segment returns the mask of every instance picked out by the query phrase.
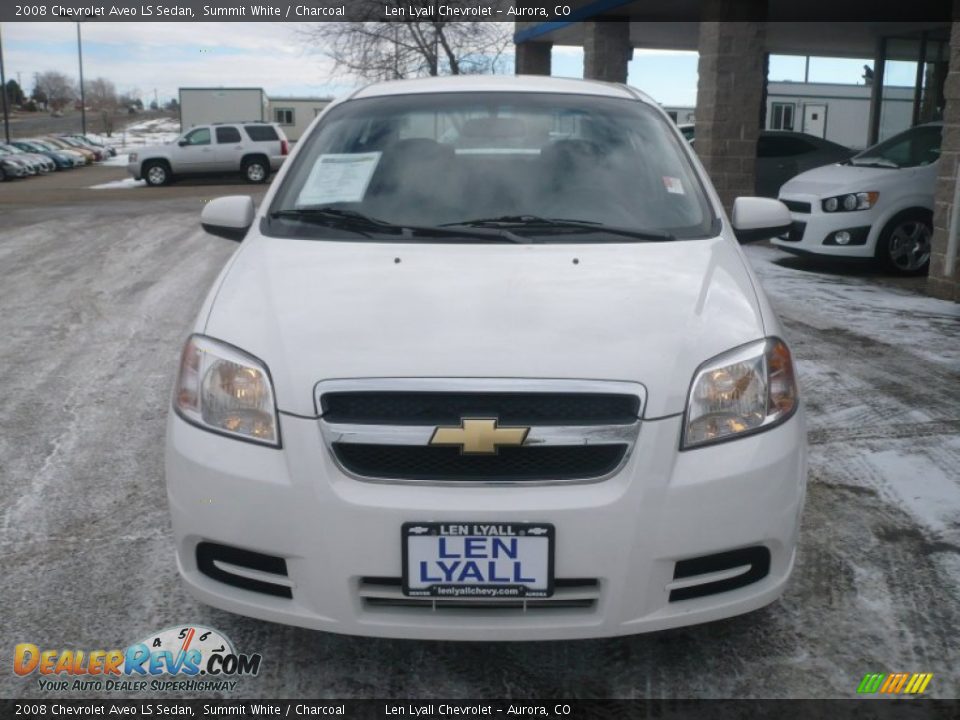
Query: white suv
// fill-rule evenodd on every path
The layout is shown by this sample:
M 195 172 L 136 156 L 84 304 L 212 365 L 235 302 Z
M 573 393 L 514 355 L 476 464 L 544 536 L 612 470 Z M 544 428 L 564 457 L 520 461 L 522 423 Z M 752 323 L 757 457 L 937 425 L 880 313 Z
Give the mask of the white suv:
M 289 143 L 281 128 L 276 124 L 260 122 L 220 123 L 192 127 L 173 142 L 162 145 L 148 146 L 129 154 L 127 170 L 136 180 L 145 179 L 148 185 L 162 186 L 184 176 L 213 175 L 238 173 L 250 183 L 265 183 L 271 172 L 279 168 L 289 151 Z

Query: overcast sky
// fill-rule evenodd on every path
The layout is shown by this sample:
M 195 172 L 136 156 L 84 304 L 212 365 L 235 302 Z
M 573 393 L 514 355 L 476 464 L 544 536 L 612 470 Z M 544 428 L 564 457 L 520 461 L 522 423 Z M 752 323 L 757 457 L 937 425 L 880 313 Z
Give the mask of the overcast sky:
M 302 42 L 293 23 L 89 23 L 82 23 L 84 78 L 104 77 L 113 81 L 121 92 L 139 90 L 145 103 L 152 101 L 155 90 L 161 103 L 176 95 L 181 86 L 251 86 L 264 88 L 268 95 L 339 96 L 358 84 L 355 78 L 333 75 L 329 61 Z M 32 89 L 34 73 L 55 69 L 77 78 L 76 23 L 12 23 L 1 25 L 6 77 L 18 79 L 28 92 Z M 694 106 L 696 97 L 697 53 L 686 52 L 636 51 L 629 70 L 629 81 L 665 105 Z M 863 60 L 812 60 L 810 80 L 861 83 Z M 578 48 L 553 48 L 553 75 L 582 77 L 582 51 Z M 804 58 L 772 57 L 769 78 L 803 80 Z M 903 68 L 887 66 L 888 83 L 912 85 L 912 72 L 905 62 Z

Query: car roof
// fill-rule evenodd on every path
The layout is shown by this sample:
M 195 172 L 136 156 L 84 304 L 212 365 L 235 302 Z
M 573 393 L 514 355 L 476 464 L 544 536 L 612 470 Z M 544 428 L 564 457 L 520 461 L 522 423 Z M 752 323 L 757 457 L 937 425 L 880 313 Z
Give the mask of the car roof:
M 375 82 L 360 89 L 352 95 L 350 99 L 412 94 L 467 92 L 510 92 L 578 94 L 640 100 L 649 104 L 655 104 L 651 98 L 642 92 L 624 84 L 587 80 L 544 76 L 472 75 L 448 76 Z

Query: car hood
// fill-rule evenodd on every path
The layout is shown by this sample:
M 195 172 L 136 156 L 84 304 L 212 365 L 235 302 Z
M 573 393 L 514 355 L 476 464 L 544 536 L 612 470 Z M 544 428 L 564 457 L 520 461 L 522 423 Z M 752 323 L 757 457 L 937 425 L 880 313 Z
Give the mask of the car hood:
M 366 243 L 266 238 L 253 232 L 238 252 L 213 301 L 204 332 L 250 352 L 269 365 L 281 411 L 315 416 L 313 388 L 320 380 L 365 377 L 446 377 L 598 379 L 641 382 L 648 392 L 647 418 L 681 413 L 694 371 L 705 359 L 763 336 L 763 323 L 753 283 L 738 247 L 726 238 L 658 243 L 601 244 L 469 245 Z
M 785 183 L 778 192 L 782 196 L 793 194 L 808 194 L 825 197 L 846 192 L 858 192 L 871 189 L 873 185 L 895 179 L 899 171 L 893 168 L 858 167 L 850 165 L 832 164 L 803 172 Z

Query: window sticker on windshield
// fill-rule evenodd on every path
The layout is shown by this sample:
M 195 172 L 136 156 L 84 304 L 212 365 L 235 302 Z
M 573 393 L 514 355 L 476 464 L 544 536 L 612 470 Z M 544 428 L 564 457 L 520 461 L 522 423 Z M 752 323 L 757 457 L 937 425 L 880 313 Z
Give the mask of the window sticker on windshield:
M 311 172 L 298 197 L 297 207 L 342 202 L 359 202 L 363 199 L 372 176 L 381 158 L 381 152 L 369 152 L 350 154 L 329 154 L 321 155 Z
M 668 193 L 685 195 L 684 189 L 680 179 L 675 177 L 667 176 L 662 176 L 663 183 Z

